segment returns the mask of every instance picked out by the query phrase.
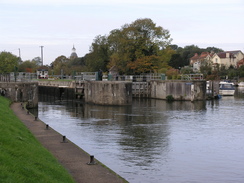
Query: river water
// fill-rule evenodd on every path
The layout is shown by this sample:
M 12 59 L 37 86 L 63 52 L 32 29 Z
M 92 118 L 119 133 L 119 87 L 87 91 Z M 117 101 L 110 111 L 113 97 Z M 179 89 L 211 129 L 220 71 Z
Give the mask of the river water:
M 74 101 L 56 101 L 49 97 L 45 96 L 40 96 L 38 115 L 40 119 L 83 149 L 127 180 L 132 183 L 208 183 L 244 183 L 244 90 L 237 89 L 235 96 L 227 97 L 215 101 L 181 102 L 177 101 L 170 103 L 162 100 L 146 99 L 133 99 L 133 104 L 130 106 L 101 106 L 82 103 L 78 103 Z

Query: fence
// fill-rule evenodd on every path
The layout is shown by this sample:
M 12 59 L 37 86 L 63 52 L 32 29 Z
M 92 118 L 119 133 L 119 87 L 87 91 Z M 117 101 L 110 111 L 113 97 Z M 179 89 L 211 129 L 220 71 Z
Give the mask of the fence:
M 203 74 L 182 74 L 181 76 L 181 80 L 203 80 Z
M 37 79 L 37 74 L 35 73 L 18 72 L 12 72 L 10 73 L 4 74 L 0 74 L 0 81 L 3 82 L 27 82 L 36 81 Z
M 146 82 L 152 80 L 165 80 L 165 74 L 143 74 L 139 75 L 114 75 L 116 76 L 112 75 L 109 75 L 107 76 L 108 80 L 113 81 L 124 81 L 141 82 Z
M 96 80 L 97 74 L 96 72 L 79 72 L 81 73 L 76 73 L 75 79 L 76 81 L 91 80 Z
M 103 80 L 116 81 L 122 81 L 143 82 L 147 82 L 153 80 L 167 80 L 167 77 L 163 74 L 151 74 L 131 75 L 113 75 L 107 74 L 109 75 L 103 75 Z M 36 81 L 37 79 L 37 74 L 35 73 L 15 72 L 17 73 L 13 72 L 12 73 L 4 74 L 0 74 L 0 81 L 3 82 L 27 82 Z M 75 74 L 77 75 L 73 77 L 71 76 L 53 75 L 48 78 L 49 80 L 62 79 L 75 79 L 76 81 L 93 80 L 98 80 L 98 73 L 96 72 L 80 72 Z M 181 80 L 203 80 L 203 74 L 182 74 L 181 76 Z

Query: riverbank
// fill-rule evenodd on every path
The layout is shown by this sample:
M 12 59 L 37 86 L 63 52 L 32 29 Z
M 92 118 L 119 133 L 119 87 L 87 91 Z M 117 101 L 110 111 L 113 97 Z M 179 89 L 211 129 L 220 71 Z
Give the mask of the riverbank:
M 37 139 L 48 151 L 52 153 L 71 175 L 75 180 L 76 182 L 89 183 L 108 183 L 106 182 L 120 183 L 127 182 L 112 171 L 96 160 L 96 165 L 87 165 L 90 161 L 90 155 L 68 140 L 66 139 L 63 143 L 63 136 L 54 130 L 50 126 L 47 130 L 46 124 L 39 120 L 35 120 L 34 116 L 33 116 L 23 109 L 20 103 L 12 103 L 11 108 L 17 117 L 21 120 Z M 66 181 L 59 181 L 62 182 L 68 182 Z
M 74 183 L 75 181 L 65 168 L 53 157 L 53 155 L 44 148 L 14 114 L 9 107 L 10 101 L 5 98 L 0 96 L 0 162 L 0 183 L 19 182 L 31 183 L 36 182 L 42 183 L 53 182 Z

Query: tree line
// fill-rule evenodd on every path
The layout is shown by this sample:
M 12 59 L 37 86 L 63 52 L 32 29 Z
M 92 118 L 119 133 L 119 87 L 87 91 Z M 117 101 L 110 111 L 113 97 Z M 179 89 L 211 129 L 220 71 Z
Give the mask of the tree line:
M 120 75 L 125 74 L 127 75 L 147 73 L 166 73 L 170 74 L 179 72 L 180 69 L 182 73 L 191 73 L 192 71 L 189 67 L 184 67 L 189 65 L 189 60 L 196 53 L 201 54 L 201 52 L 210 52 L 212 51 L 216 53 L 224 51 L 222 49 L 213 47 L 201 48 L 195 45 L 186 46 L 182 48 L 177 45 L 171 45 L 172 39 L 169 30 L 157 25 L 149 18 L 145 18 L 143 19 L 138 19 L 129 24 L 125 24 L 120 28 L 112 30 L 106 35 L 99 35 L 95 37 L 90 47 L 90 51 L 84 57 L 72 59 L 62 55 L 58 57 L 48 66 L 46 66 L 49 70 L 50 74 L 58 75 L 62 72 L 68 75 L 77 72 L 95 72 L 101 69 L 105 72 L 108 72 L 111 67 L 116 66 Z M 35 72 L 39 65 L 40 61 L 40 57 L 37 57 L 32 60 L 25 61 L 21 63 L 18 61 L 21 59 L 8 52 L 0 52 L 0 73 L 4 73 L 14 71 L 14 68 L 18 67 L 18 71 L 23 72 Z M 213 74 L 211 70 L 207 70 L 207 75 Z M 233 70 L 231 75 L 233 76 Z

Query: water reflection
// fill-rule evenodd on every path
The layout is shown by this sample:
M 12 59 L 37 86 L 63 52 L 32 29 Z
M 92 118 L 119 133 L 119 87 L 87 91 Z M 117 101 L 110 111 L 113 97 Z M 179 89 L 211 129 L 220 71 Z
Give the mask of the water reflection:
M 237 87 L 235 91 L 235 96 L 239 98 L 244 98 L 244 87 Z
M 103 106 L 87 104 L 82 102 L 70 101 L 61 101 L 53 99 L 48 96 L 40 96 L 39 117 L 44 121 L 49 123 L 51 127 L 64 134 L 71 140 L 89 153 L 92 154 L 102 162 L 125 178 L 130 182 L 230 182 L 226 180 L 234 180 L 231 182 L 241 182 L 244 178 L 240 176 L 244 169 L 243 163 L 240 161 L 244 159 L 242 151 L 244 146 L 241 141 L 244 137 L 243 133 L 244 127 L 242 108 L 244 104 L 243 95 L 242 91 L 237 91 L 235 96 L 225 97 L 220 100 L 207 101 L 183 102 L 177 101 L 170 103 L 162 100 L 146 99 L 134 99 L 131 106 Z M 233 175 L 233 169 L 235 169 L 235 174 Z

